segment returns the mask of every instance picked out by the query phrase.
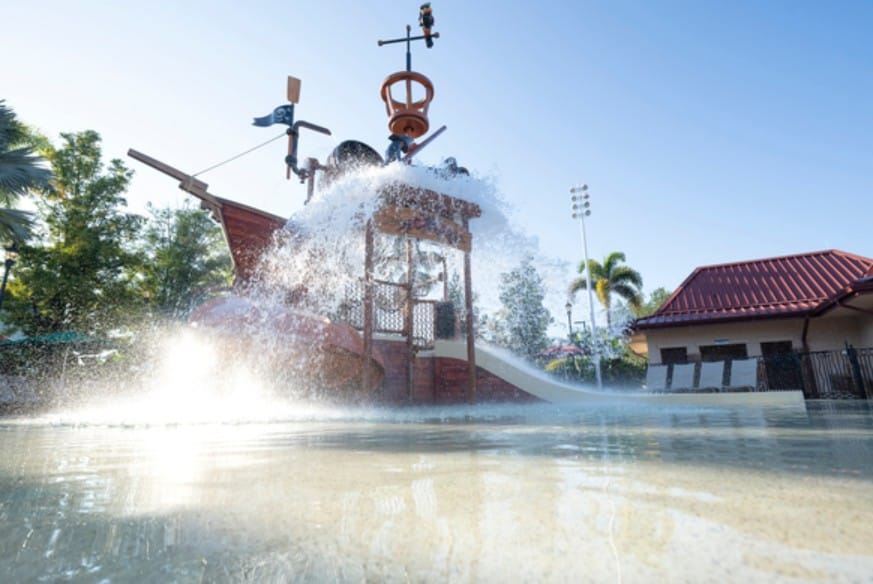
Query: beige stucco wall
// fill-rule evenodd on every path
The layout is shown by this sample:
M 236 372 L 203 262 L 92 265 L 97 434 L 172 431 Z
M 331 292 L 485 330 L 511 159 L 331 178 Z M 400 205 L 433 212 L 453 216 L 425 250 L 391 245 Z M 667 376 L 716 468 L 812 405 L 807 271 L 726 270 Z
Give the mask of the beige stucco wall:
M 863 327 L 862 327 L 860 347 L 873 347 L 873 316 L 865 317 Z
M 661 363 L 661 348 L 686 347 L 689 359 L 699 359 L 700 346 L 723 344 L 746 344 L 749 357 L 761 356 L 761 342 L 790 341 L 795 349 L 802 350 L 804 319 L 781 319 L 776 320 L 713 325 L 704 325 L 671 329 L 646 330 L 650 363 Z M 842 349 L 846 341 L 860 348 L 873 346 L 873 318 L 860 314 L 856 316 L 816 318 L 810 321 L 807 339 L 810 351 L 837 350 Z
M 809 349 L 813 351 L 834 350 L 844 349 L 846 341 L 858 348 L 864 348 L 873 346 L 870 342 L 873 334 L 873 319 L 860 313 L 856 315 L 837 317 L 812 319 L 810 323 L 809 340 Z

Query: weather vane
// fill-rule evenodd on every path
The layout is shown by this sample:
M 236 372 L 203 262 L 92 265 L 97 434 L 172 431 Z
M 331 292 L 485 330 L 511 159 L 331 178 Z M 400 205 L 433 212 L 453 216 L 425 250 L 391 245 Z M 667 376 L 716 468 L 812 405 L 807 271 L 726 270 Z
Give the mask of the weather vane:
M 439 33 L 431 31 L 435 21 L 430 3 L 426 2 L 420 6 L 419 21 L 423 34 L 419 36 L 411 36 L 411 25 L 406 25 L 406 38 L 377 41 L 380 48 L 382 45 L 406 42 L 406 70 L 394 73 L 388 76 L 383 83 L 380 93 L 389 117 L 390 145 L 386 153 L 386 163 L 402 161 L 408 164 L 415 153 L 428 144 L 445 130 L 445 125 L 417 145 L 414 141 L 429 131 L 428 108 L 434 94 L 433 84 L 425 75 L 412 71 L 411 60 L 411 42 L 417 40 L 424 40 L 428 48 L 432 48 L 434 39 L 439 37 Z M 423 99 L 414 99 L 413 94 L 413 85 L 417 85 L 424 95 Z M 399 100 L 392 95 L 392 89 L 395 85 L 405 92 Z
M 428 49 L 433 47 L 433 39 L 439 38 L 439 32 L 432 32 L 432 28 L 435 22 L 430 2 L 426 2 L 420 6 L 419 20 L 419 24 L 422 30 L 423 34 L 419 36 L 411 36 L 411 25 L 406 25 L 406 37 L 389 40 L 377 40 L 378 46 L 403 42 L 405 42 L 407 50 L 406 55 L 406 71 L 412 71 L 411 62 L 411 42 L 417 40 L 424 40 Z

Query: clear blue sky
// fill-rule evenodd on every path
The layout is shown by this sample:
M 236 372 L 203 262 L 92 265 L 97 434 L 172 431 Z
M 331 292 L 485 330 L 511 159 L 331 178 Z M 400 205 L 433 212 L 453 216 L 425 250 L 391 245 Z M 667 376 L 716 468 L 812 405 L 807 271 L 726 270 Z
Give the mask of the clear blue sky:
M 587 226 L 590 255 L 599 259 L 617 249 L 643 274 L 647 294 L 660 285 L 673 290 L 696 266 L 832 248 L 873 257 L 873 1 L 736 0 L 529 2 L 436 0 L 432 3 L 440 38 L 432 51 L 416 45 L 412 65 L 433 79 L 437 94 L 430 111 L 432 128 L 446 123 L 448 131 L 421 154 L 422 162 L 435 163 L 450 154 L 474 172 L 493 177 L 522 227 L 538 238 L 542 253 L 576 263 L 582 258 L 578 227 L 569 216 L 569 187 L 588 182 L 594 209 Z M 333 139 L 305 132 L 299 154 L 323 159 L 340 140 L 355 138 L 384 151 L 388 130 L 378 89 L 384 76 L 405 66 L 403 45 L 377 47 L 376 40 L 403 36 L 406 23 L 416 25 L 419 2 L 390 0 L 347 2 L 324 0 L 230 2 L 182 1 L 120 2 L 49 0 L 5 3 L 0 41 L 0 96 L 26 121 L 54 138 L 62 131 L 97 130 L 104 138 L 105 156 L 123 158 L 137 172 L 128 196 L 133 209 L 180 202 L 186 197 L 171 180 L 125 157 L 130 146 L 194 173 L 281 133 L 283 127 L 255 128 L 250 121 L 284 102 L 285 75 L 303 78 L 303 91 L 296 117 L 331 128 Z M 305 187 L 284 179 L 282 140 L 203 176 L 216 194 L 287 216 L 302 205 Z

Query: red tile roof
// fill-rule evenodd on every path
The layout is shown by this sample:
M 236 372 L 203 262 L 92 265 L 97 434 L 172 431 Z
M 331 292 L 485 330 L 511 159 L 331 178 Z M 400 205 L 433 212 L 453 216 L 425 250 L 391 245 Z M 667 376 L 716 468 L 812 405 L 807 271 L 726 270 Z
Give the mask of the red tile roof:
M 801 316 L 814 312 L 816 308 L 826 306 L 842 295 L 854 285 L 873 275 L 873 259 L 834 250 L 828 250 L 803 254 L 701 267 L 697 268 L 652 316 L 637 320 L 636 329 L 661 328 L 728 321 Z

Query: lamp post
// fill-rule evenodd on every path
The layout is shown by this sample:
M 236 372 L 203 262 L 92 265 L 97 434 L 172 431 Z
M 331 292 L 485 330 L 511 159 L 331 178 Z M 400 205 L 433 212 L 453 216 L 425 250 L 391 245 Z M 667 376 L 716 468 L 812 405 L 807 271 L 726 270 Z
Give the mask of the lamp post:
M 2 281 L 2 285 L 0 285 L 0 308 L 2 308 L 3 301 L 4 299 L 9 273 L 18 256 L 18 251 L 17 246 L 14 242 L 12 245 L 5 248 L 5 252 L 4 273 Z
M 573 307 L 572 303 L 568 301 L 565 305 L 566 315 L 567 313 L 568 331 L 568 338 L 571 345 L 573 341 L 572 318 L 572 307 Z
M 580 221 L 580 232 L 583 249 L 585 265 L 586 284 L 590 314 L 591 328 L 591 339 L 598 390 L 602 388 L 602 380 L 600 364 L 600 354 L 597 345 L 595 333 L 596 329 L 595 323 L 593 298 L 585 226 L 585 217 L 591 215 L 588 188 L 587 184 L 570 188 L 571 200 L 572 218 Z

